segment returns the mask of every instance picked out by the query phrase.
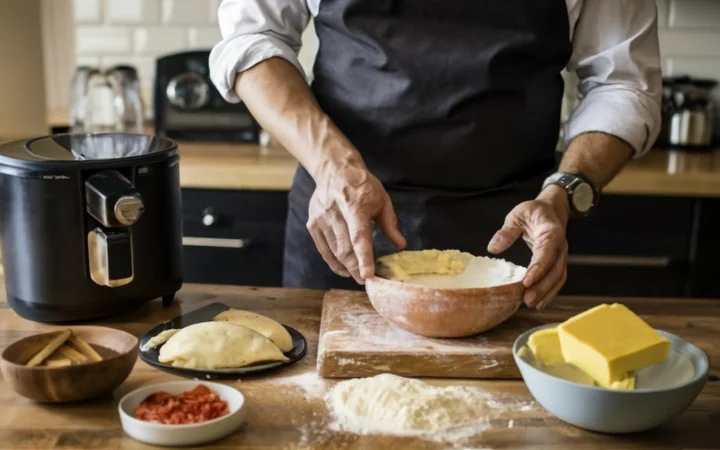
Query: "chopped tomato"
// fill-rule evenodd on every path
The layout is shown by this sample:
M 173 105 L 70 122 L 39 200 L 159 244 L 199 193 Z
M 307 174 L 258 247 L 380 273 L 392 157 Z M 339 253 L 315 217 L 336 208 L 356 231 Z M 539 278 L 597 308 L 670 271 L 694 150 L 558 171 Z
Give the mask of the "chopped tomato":
M 181 424 L 200 423 L 224 416 L 229 413 L 229 406 L 227 401 L 221 399 L 219 395 L 204 385 L 198 385 L 195 389 L 174 395 L 162 391 L 151 394 L 136 407 L 136 418 L 149 422 L 167 424 Z

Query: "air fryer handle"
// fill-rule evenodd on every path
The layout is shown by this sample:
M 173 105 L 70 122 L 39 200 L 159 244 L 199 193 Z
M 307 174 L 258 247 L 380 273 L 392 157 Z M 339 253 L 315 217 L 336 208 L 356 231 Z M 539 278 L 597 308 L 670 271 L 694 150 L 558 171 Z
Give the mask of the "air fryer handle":
M 91 277 L 96 284 L 109 287 L 116 287 L 125 285 L 131 282 L 134 277 L 132 246 L 132 238 L 130 230 L 114 231 L 104 230 L 98 227 L 90 231 L 88 235 L 88 246 Z
M 111 169 L 93 174 L 86 180 L 85 185 L 86 204 L 87 212 L 106 228 L 130 227 L 144 214 L 144 204 L 141 196 L 130 181 L 119 172 Z

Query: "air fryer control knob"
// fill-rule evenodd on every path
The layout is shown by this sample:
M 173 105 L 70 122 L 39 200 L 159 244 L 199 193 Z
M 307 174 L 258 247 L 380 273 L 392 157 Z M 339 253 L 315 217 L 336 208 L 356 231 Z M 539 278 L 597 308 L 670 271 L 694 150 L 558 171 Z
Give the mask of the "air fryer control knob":
M 135 194 L 136 195 L 125 195 L 119 198 L 115 204 L 114 209 L 114 213 L 118 222 L 125 226 L 131 226 L 141 217 L 144 212 L 144 205 L 140 196 Z
M 204 225 L 209 227 L 217 224 L 218 220 L 218 216 L 217 216 L 212 208 L 208 208 L 203 211 L 202 221 L 203 225 Z

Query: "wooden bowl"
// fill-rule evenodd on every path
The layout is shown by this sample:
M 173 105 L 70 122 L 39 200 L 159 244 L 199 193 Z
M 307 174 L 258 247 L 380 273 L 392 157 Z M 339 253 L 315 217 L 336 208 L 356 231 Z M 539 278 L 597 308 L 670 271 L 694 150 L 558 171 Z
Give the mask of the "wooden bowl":
M 484 288 L 450 288 L 440 289 L 406 283 L 376 276 L 366 281 L 365 288 L 371 303 L 379 314 L 397 327 L 418 335 L 436 338 L 455 338 L 472 336 L 492 329 L 512 316 L 520 307 L 525 289 L 521 281 Z
M 63 330 L 30 336 L 16 341 L 6 348 L 0 356 L 0 366 L 4 379 L 18 395 L 40 402 L 53 403 L 74 402 L 97 398 L 110 393 L 126 380 L 136 363 L 138 352 L 138 338 L 126 332 L 110 328 L 94 326 L 77 326 L 71 328 L 74 334 L 92 345 L 104 360 L 101 361 L 62 367 L 28 367 L 24 365 L 42 348 Z

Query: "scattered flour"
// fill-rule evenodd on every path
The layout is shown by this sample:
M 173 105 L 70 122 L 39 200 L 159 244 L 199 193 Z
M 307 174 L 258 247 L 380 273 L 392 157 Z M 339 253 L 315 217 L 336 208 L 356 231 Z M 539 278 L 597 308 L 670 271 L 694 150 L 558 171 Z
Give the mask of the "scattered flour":
M 285 385 L 290 385 L 301 391 L 305 399 L 309 400 L 322 398 L 325 393 L 326 384 L 325 380 L 314 371 L 310 371 L 303 374 L 287 377 L 271 380 L 272 384 Z
M 383 374 L 369 378 L 348 380 L 339 383 L 327 393 L 326 400 L 334 419 L 329 429 L 360 434 L 386 434 L 400 436 L 414 436 L 437 442 L 460 443 L 490 428 L 490 419 L 505 411 L 527 408 L 532 409 L 532 404 L 511 406 L 495 399 L 491 393 L 475 387 L 461 386 L 436 387 L 418 380 L 405 378 L 389 374 Z

